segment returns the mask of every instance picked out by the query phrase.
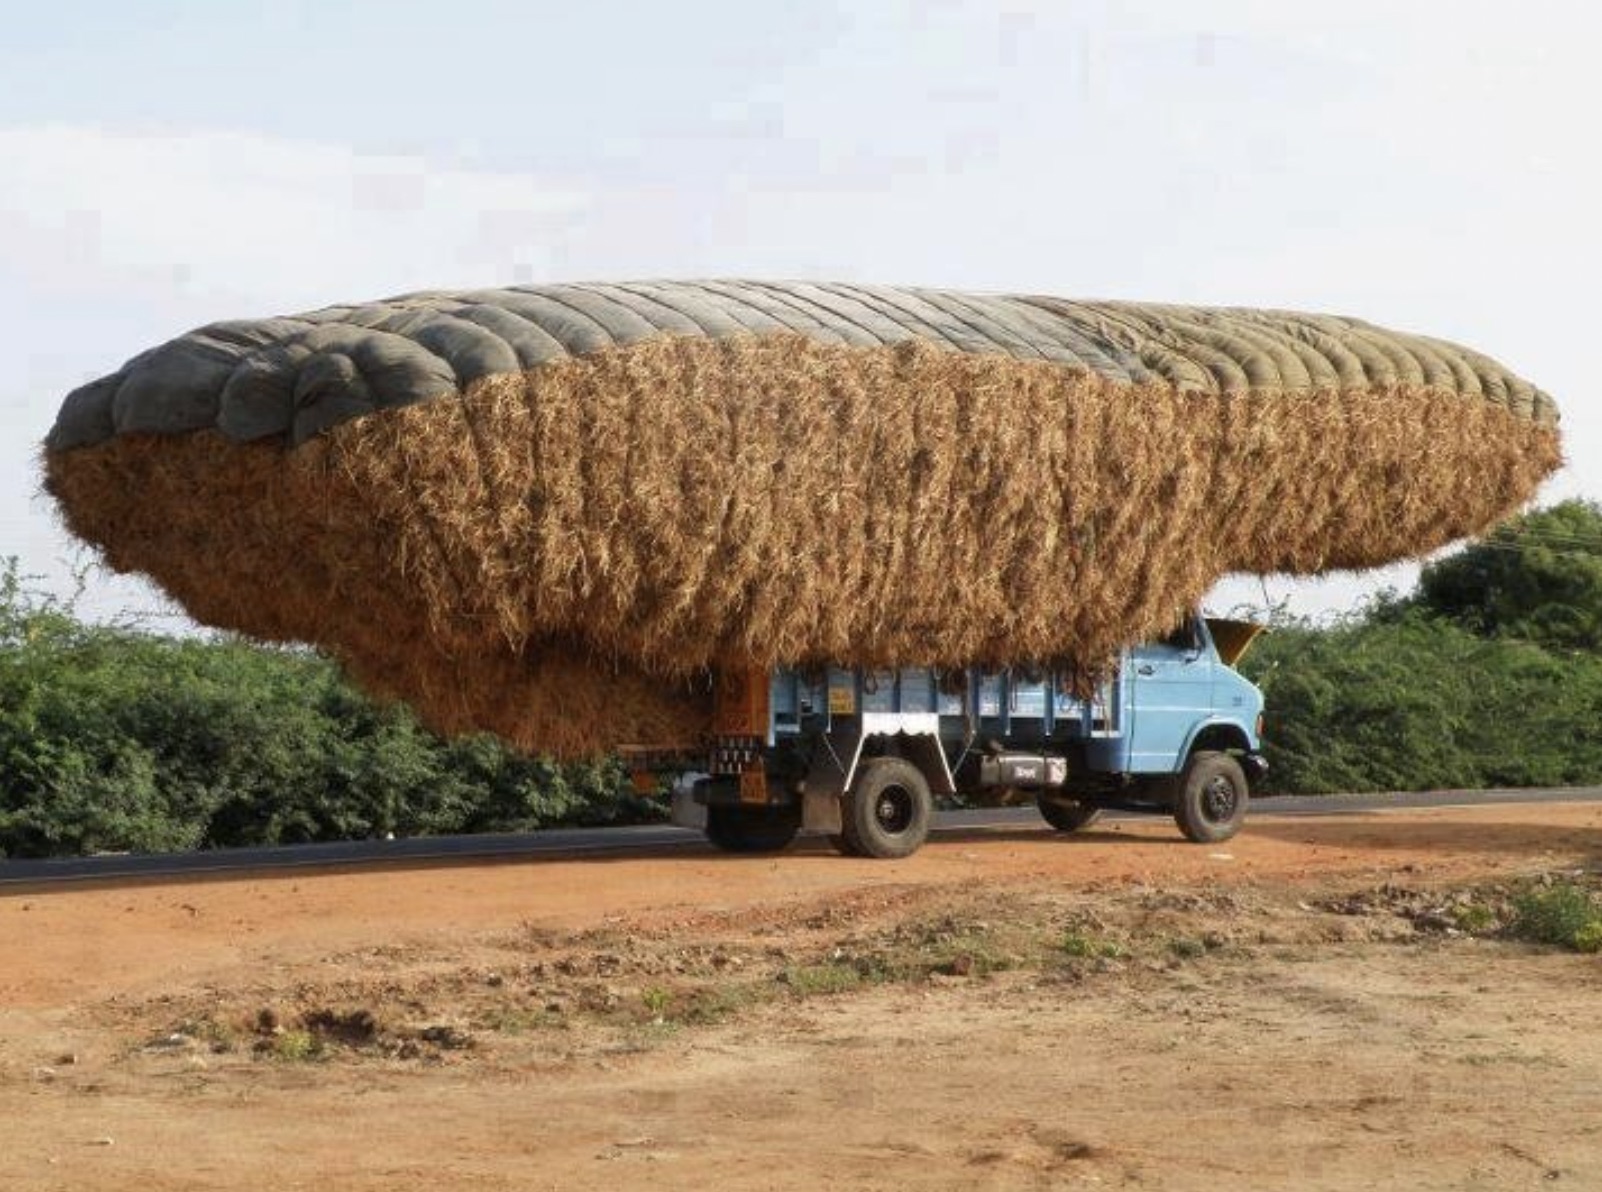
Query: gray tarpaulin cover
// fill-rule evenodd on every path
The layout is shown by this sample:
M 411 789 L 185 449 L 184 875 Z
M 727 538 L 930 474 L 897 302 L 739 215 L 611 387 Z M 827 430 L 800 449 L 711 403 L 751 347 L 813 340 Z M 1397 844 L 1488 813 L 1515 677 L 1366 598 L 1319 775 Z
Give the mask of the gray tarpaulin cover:
M 424 293 L 288 317 L 211 324 L 137 357 L 116 372 L 69 395 L 48 443 L 53 451 L 94 443 L 120 432 L 178 433 L 214 427 L 237 441 L 287 434 L 295 443 L 353 416 L 450 394 L 480 379 L 662 336 L 709 337 L 795 333 L 822 343 L 877 347 L 915 339 L 948 351 L 996 353 L 1081 368 L 1122 383 L 1161 379 L 1184 388 L 1226 392 L 1253 388 L 1296 391 L 1400 384 L 1435 385 L 1497 403 L 1520 415 L 1550 423 L 1556 416 L 1550 398 L 1481 354 L 1434 339 L 1388 331 L 1354 319 L 1270 311 L 1096 302 L 859 285 L 722 281 L 542 286 L 455 293 Z

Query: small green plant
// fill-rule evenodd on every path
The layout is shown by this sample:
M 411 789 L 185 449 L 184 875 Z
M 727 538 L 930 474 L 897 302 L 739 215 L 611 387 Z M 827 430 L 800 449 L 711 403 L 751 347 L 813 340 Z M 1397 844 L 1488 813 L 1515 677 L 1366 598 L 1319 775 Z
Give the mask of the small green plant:
M 1194 959 L 1203 956 L 1208 950 L 1206 945 L 1202 940 L 1188 937 L 1179 937 L 1169 941 L 1168 950 L 1175 957 L 1179 959 Z
M 1470 903 L 1453 908 L 1451 914 L 1454 924 L 1459 930 L 1472 935 L 1483 935 L 1492 931 L 1498 926 L 1498 917 L 1494 908 L 1482 903 Z
M 322 1041 L 313 1033 L 305 1030 L 292 1029 L 283 1031 L 272 1038 L 270 1054 L 277 1060 L 288 1062 L 308 1062 L 321 1058 L 323 1051 Z
M 670 991 L 659 986 L 653 986 L 641 991 L 641 999 L 646 1011 L 654 1022 L 661 1023 L 665 1021 L 673 1000 Z
M 1594 896 L 1583 887 L 1569 881 L 1523 893 L 1514 899 L 1514 912 L 1508 931 L 1514 938 L 1585 952 L 1602 951 L 1602 907 Z
M 178 1024 L 174 1033 L 194 1039 L 206 1045 L 215 1055 L 233 1051 L 239 1044 L 239 1032 L 233 1027 L 209 1015 L 205 1015 L 198 1018 L 188 1019 Z
M 1602 953 L 1602 917 L 1598 917 L 1583 926 L 1576 933 L 1574 939 L 1574 945 L 1577 951 L 1584 953 Z
M 1067 956 L 1077 959 L 1116 959 L 1124 956 L 1124 949 L 1118 942 L 1071 930 L 1064 935 L 1062 942 L 1062 950 Z

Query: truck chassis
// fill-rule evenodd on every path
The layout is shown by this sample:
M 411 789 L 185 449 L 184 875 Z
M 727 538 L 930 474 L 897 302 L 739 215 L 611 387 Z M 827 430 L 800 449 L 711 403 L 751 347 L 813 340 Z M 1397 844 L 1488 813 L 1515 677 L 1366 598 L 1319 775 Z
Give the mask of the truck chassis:
M 1084 696 L 1074 674 L 1043 669 L 959 670 L 725 669 L 716 676 L 713 736 L 705 772 L 676 789 L 674 821 L 702 826 L 712 844 L 730 853 L 782 850 L 802 830 L 825 832 L 844 854 L 895 860 L 916 851 L 930 831 L 937 800 L 998 801 L 1032 797 L 1048 824 L 1066 833 L 1086 828 L 1108 807 L 1171 815 L 1189 840 L 1214 844 L 1236 834 L 1247 812 L 1251 783 L 1267 772 L 1260 750 L 1261 693 L 1230 665 L 1218 643 L 1240 641 L 1239 622 L 1206 622 L 1197 616 L 1163 640 L 1129 649 L 1111 677 Z

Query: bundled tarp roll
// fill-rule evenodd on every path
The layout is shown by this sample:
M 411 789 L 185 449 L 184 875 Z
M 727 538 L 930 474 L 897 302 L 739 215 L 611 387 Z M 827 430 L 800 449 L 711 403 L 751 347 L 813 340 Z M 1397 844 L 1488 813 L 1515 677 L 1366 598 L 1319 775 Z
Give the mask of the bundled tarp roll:
M 1345 318 L 1266 311 L 1084 302 L 855 285 L 726 282 L 546 286 L 417 295 L 275 319 L 214 324 L 171 341 L 68 396 L 46 446 L 46 481 L 72 531 L 100 548 L 112 568 L 148 574 L 202 623 L 326 648 L 376 693 L 403 697 L 443 731 L 492 730 L 523 746 L 573 755 L 622 743 L 688 744 L 706 721 L 708 669 L 723 665 L 1071 665 L 1092 674 L 1124 644 L 1165 628 L 1225 573 L 1312 573 L 1390 563 L 1474 533 L 1519 507 L 1561 460 L 1556 409 L 1547 395 L 1475 351 Z

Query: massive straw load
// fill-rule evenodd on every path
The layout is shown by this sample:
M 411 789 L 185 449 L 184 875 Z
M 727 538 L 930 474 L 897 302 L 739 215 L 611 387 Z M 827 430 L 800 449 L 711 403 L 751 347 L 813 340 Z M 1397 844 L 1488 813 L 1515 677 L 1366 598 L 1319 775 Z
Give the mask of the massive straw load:
M 1552 400 L 1483 355 L 1346 318 L 1250 310 L 1082 302 L 850 285 L 709 282 L 552 286 L 416 295 L 279 319 L 213 324 L 150 351 L 68 397 L 46 445 L 46 481 L 72 531 L 98 546 L 113 569 L 147 573 L 202 623 L 328 649 L 369 689 L 406 699 L 442 731 L 492 730 L 523 746 L 573 755 L 622 743 L 692 743 L 707 718 L 709 667 L 832 662 L 865 666 L 1048 663 L 1094 672 L 1125 643 L 1166 627 L 1226 572 L 1311 573 L 1389 563 L 1479 531 L 1525 502 L 1561 458 Z

